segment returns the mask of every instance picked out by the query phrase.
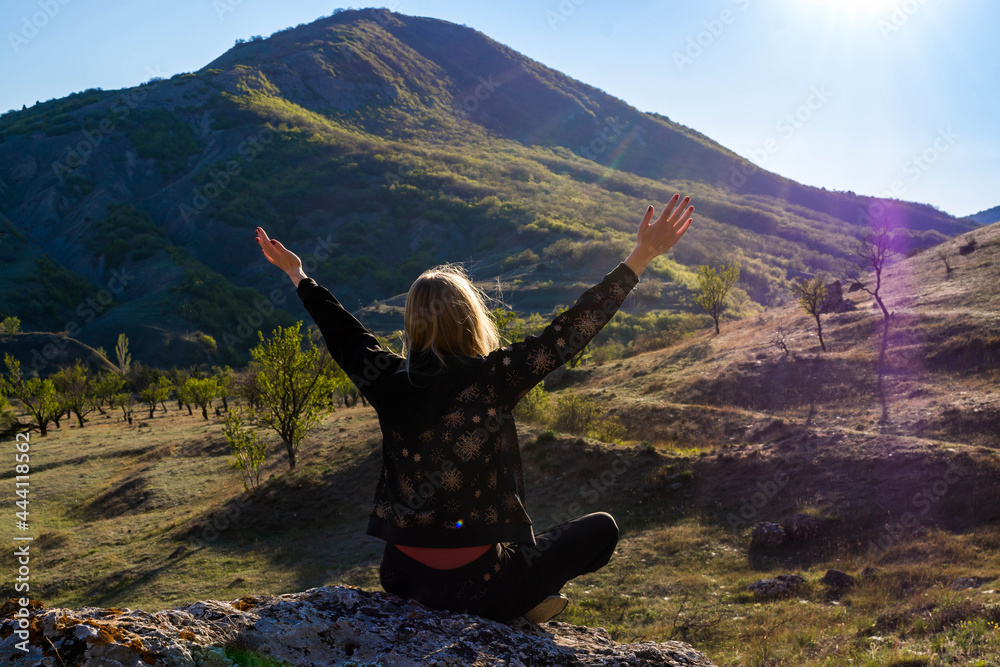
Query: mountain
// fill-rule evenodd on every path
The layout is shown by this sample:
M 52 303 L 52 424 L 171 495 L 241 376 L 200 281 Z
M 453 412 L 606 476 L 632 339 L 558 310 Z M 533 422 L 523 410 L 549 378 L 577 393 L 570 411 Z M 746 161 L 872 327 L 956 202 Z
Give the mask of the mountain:
M 0 233 L 5 241 L 0 279 L 0 316 L 17 315 L 25 330 L 62 332 L 90 346 L 111 350 L 120 331 L 127 334 L 135 358 L 159 366 L 211 360 L 240 365 L 261 331 L 306 318 L 289 281 L 261 257 L 252 232 L 258 224 L 301 256 L 309 272 L 375 328 L 388 332 L 402 325 L 398 313 L 378 301 L 402 294 L 421 270 L 441 261 L 466 261 L 474 277 L 486 283 L 500 277 L 515 309 L 545 312 L 572 299 L 627 254 L 642 209 L 681 190 L 695 198 L 697 224 L 674 251 L 648 269 L 649 281 L 662 281 L 660 308 L 683 310 L 699 264 L 741 261 L 745 312 L 783 300 L 788 277 L 840 269 L 864 224 L 884 216 L 898 229 L 902 250 L 921 249 L 977 227 L 927 205 L 874 199 L 804 186 L 756 167 L 700 133 L 657 114 L 642 113 L 610 95 L 537 63 L 467 27 L 380 10 L 350 10 L 237 45 L 200 70 L 118 91 L 89 90 L 0 116 Z
M 970 216 L 967 218 L 984 225 L 992 224 L 996 222 L 1000 222 L 1000 206 L 998 206 L 985 210 Z

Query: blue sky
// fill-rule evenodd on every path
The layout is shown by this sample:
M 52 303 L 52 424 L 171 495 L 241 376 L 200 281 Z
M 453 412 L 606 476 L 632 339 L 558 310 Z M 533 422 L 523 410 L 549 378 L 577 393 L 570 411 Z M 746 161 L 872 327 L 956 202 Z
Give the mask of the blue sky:
M 995 35 L 1000 19 L 1000 3 L 990 0 L 517 0 L 478 2 L 451 0 L 388 0 L 386 7 L 405 14 L 434 17 L 468 25 L 538 61 L 622 99 L 641 110 L 657 112 L 697 130 L 765 168 L 807 184 L 929 203 L 958 216 L 1000 205 L 1000 54 Z M 197 70 L 232 46 L 236 38 L 263 35 L 329 14 L 341 4 L 311 0 L 284 2 L 260 0 L 6 0 L 0 8 L 0 111 L 94 87 L 113 89 L 135 85 L 150 78 Z

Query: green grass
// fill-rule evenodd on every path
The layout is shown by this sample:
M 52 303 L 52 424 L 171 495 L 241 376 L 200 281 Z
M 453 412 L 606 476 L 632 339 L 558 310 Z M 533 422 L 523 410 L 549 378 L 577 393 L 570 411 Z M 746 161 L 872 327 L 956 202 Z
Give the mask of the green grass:
M 564 590 L 572 600 L 560 621 L 605 627 L 617 642 L 681 640 L 692 643 L 720 665 L 891 665 L 907 656 L 933 656 L 936 664 L 972 664 L 997 652 L 1000 599 L 989 582 L 979 589 L 952 591 L 947 587 L 956 576 L 994 577 L 1000 566 L 1000 530 L 990 525 L 962 533 L 929 528 L 923 536 L 902 541 L 877 558 L 845 547 L 822 548 L 819 553 L 784 552 L 763 560 L 747 558 L 747 531 L 732 532 L 684 496 L 706 491 L 696 464 L 705 457 L 679 448 L 585 442 L 539 426 L 522 428 L 529 507 L 539 526 L 547 522 L 546 508 L 565 506 L 618 455 L 627 456 L 629 472 L 602 492 L 598 504 L 583 511 L 610 509 L 623 532 L 616 554 L 604 569 L 572 580 Z M 231 600 L 250 594 L 280 594 L 328 584 L 347 584 L 380 591 L 377 570 L 382 543 L 363 534 L 379 463 L 378 425 L 370 408 L 337 409 L 308 438 L 295 473 L 289 473 L 279 446 L 273 441 L 266 476 L 274 475 L 258 498 L 247 500 L 234 473 L 228 467 L 221 420 L 189 416 L 172 405 L 168 413 L 127 424 L 97 415 L 82 430 L 66 423 L 45 439 L 33 435 L 32 526 L 39 547 L 37 597 L 48 606 L 125 606 L 153 611 L 208 598 Z M 751 581 L 785 572 L 800 572 L 810 582 L 799 595 L 770 602 L 756 601 L 745 589 Z M 872 563 L 883 571 L 838 598 L 818 582 L 828 567 L 855 574 Z M 547 482 L 546 469 L 570 474 Z M 682 489 L 670 489 L 668 475 L 681 482 Z M 3 554 L 0 567 L 12 567 L 11 556 Z

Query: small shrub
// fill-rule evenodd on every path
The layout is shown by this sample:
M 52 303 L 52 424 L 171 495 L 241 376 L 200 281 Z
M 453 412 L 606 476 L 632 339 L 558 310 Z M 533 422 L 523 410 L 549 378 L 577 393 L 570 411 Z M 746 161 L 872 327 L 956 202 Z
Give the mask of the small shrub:
M 570 394 L 559 398 L 553 411 L 553 424 L 557 429 L 570 433 L 595 437 L 603 441 L 615 443 L 619 442 L 624 438 L 626 430 L 616 416 L 608 415 L 603 407 L 593 398 L 576 394 Z
M 543 385 L 539 383 L 526 394 L 517 404 L 514 409 L 515 418 L 521 421 L 535 423 L 545 423 L 547 419 L 547 413 L 549 405 L 549 398 L 544 389 Z
M 976 250 L 978 245 L 976 240 L 974 237 L 968 236 L 965 240 L 966 242 L 959 247 L 960 254 L 964 256 L 970 254 Z
M 626 355 L 627 349 L 624 344 L 616 340 L 611 340 L 591 351 L 591 359 L 597 366 L 611 360 L 621 359 Z
M 611 415 L 602 415 L 590 433 L 603 442 L 620 444 L 626 435 L 626 428 L 620 422 L 617 416 Z
M 205 347 L 210 350 L 214 352 L 217 350 L 217 344 L 215 340 L 212 336 L 203 333 L 198 337 L 198 341 Z
M 584 434 L 594 426 L 602 411 L 597 402 L 590 398 L 577 394 L 569 394 L 559 398 L 554 409 L 554 426 L 559 430 L 570 433 L 579 434 Z
M 261 483 L 260 476 L 260 469 L 265 459 L 266 445 L 255 431 L 244 427 L 244 421 L 240 410 L 235 410 L 227 413 L 223 429 L 233 456 L 229 461 L 230 466 L 239 471 L 244 488 L 248 493 L 253 494 L 259 489 Z
M 15 316 L 7 316 L 0 324 L 0 333 L 4 333 L 13 334 L 21 332 L 21 323 L 19 318 Z
M 771 340 L 771 345 L 778 349 L 785 356 L 790 356 L 790 350 L 788 346 L 789 330 L 782 326 L 778 326 L 774 333 Z
M 505 270 L 512 268 L 536 264 L 540 261 L 540 257 L 532 249 L 527 249 L 515 255 L 505 258 L 500 267 Z

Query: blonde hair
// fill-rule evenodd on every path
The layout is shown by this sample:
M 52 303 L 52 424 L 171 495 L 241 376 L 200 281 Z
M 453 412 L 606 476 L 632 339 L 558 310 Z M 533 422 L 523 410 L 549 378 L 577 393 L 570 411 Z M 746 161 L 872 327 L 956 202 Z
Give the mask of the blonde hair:
M 485 355 L 499 347 L 500 337 L 495 323 L 487 306 L 487 296 L 475 287 L 460 265 L 446 264 L 425 271 L 413 282 L 407 296 L 404 317 L 404 354 L 409 358 L 410 352 L 429 350 L 444 364 L 444 355 L 476 356 L 480 354 Z

